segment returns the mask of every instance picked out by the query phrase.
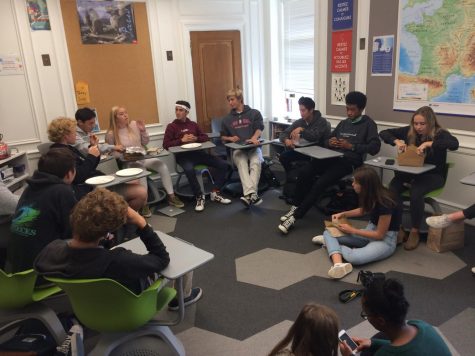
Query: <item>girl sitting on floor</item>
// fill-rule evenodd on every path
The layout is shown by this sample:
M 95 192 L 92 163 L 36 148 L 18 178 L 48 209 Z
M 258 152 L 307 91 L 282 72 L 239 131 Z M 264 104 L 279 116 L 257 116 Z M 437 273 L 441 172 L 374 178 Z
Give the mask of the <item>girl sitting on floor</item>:
M 366 214 L 370 214 L 370 220 L 365 229 L 358 229 L 348 224 L 338 224 L 338 229 L 347 235 L 335 238 L 326 229 L 323 235 L 316 236 L 311 240 L 317 244 L 325 244 L 333 264 L 328 273 L 330 278 L 339 279 L 350 273 L 353 269 L 352 264 L 359 265 L 387 258 L 395 252 L 398 232 L 402 217 L 402 206 L 387 188 L 383 186 L 377 173 L 371 168 L 364 166 L 355 170 L 352 186 L 359 197 L 359 208 L 332 215 L 332 221 L 336 222 L 342 218 L 360 217 Z
M 268 356 L 289 356 L 308 355 L 337 356 L 338 345 L 339 343 L 338 338 L 339 324 L 337 315 L 333 310 L 325 306 L 314 304 L 308 304 L 303 307 L 296 320 L 289 330 L 287 334 L 273 349 Z M 290 343 L 290 349 L 287 347 Z

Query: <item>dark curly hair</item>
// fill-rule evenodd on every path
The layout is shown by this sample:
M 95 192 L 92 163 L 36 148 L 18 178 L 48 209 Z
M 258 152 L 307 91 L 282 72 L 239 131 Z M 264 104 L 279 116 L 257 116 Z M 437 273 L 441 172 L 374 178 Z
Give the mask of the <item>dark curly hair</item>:
M 409 303 L 404 296 L 404 287 L 400 282 L 394 279 L 388 279 L 384 280 L 374 279 L 364 290 L 362 302 L 370 314 L 373 314 L 381 317 L 385 319 L 385 321 L 397 327 L 404 324 L 409 307 Z
M 97 188 L 89 193 L 77 203 L 72 212 L 70 219 L 73 235 L 78 237 L 82 242 L 92 242 L 98 240 L 109 232 L 114 231 L 126 222 L 128 206 L 124 199 L 118 194 L 103 188 Z

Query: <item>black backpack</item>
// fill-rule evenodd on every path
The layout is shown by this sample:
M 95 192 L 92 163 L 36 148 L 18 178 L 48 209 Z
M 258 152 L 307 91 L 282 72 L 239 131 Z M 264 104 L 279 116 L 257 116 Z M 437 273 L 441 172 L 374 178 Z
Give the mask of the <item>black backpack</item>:
M 317 207 L 326 215 L 330 215 L 358 208 L 359 205 L 357 192 L 355 192 L 351 184 L 351 180 L 343 180 L 338 183 L 338 186 L 331 188 L 322 195 L 317 203 Z

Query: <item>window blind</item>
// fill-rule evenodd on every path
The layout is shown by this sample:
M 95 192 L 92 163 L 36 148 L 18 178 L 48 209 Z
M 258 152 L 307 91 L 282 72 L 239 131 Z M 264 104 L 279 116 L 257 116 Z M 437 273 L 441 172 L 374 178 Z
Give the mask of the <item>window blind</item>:
M 283 67 L 283 81 L 284 91 L 296 92 L 313 94 L 314 88 L 314 0 L 282 0 L 283 10 L 283 56 L 284 60 Z

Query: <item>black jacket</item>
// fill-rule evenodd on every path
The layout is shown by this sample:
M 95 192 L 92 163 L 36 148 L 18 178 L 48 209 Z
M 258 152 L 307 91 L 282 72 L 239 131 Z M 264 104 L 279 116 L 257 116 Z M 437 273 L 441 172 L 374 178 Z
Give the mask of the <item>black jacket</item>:
M 445 174 L 447 155 L 447 150 L 457 150 L 459 146 L 458 140 L 447 131 L 442 129 L 440 129 L 433 139 L 433 143 L 431 147 L 426 150 L 426 156 L 424 162 L 430 164 L 436 165 L 436 168 L 428 172 L 432 174 L 435 173 L 443 175 Z M 397 128 L 382 130 L 379 135 L 384 142 L 393 146 L 395 146 L 394 142 L 396 139 L 403 140 L 407 143 L 410 126 Z M 423 142 L 420 135 L 416 135 L 416 140 L 415 145 L 420 146 Z
M 18 272 L 32 268 L 34 259 L 47 244 L 54 240 L 68 238 L 70 234 L 69 215 L 76 201 L 72 187 L 56 176 L 43 172 L 35 171 L 32 177 L 27 180 L 28 186 L 21 196 L 11 224 L 12 237 L 9 241 L 7 249 L 7 260 L 10 266 L 9 271 Z
M 71 248 L 67 241 L 59 240 L 51 242 L 38 256 L 34 263 L 34 268 L 40 275 L 61 278 L 82 279 L 109 278 L 117 281 L 135 293 L 138 294 L 148 287 L 147 277 L 160 272 L 169 265 L 170 258 L 165 246 L 151 226 L 147 226 L 137 232 L 149 252 L 147 255 L 139 255 L 120 247 L 110 250 L 99 246 L 94 248 Z
M 326 119 L 322 117 L 320 111 L 314 110 L 312 118 L 308 124 L 303 118 L 299 119 L 294 122 L 284 131 L 280 134 L 279 139 L 281 142 L 285 142 L 285 139 L 289 139 L 292 131 L 297 128 L 301 127 L 305 128 L 304 129 L 301 134 L 301 138 L 311 142 L 316 142 L 317 145 L 323 145 L 324 140 L 328 139 L 331 130 Z
M 339 139 L 345 139 L 353 145 L 353 150 L 342 149 L 330 147 L 333 150 L 342 152 L 347 160 L 355 167 L 362 165 L 366 155 L 367 154 L 376 155 L 380 150 L 381 142 L 378 136 L 377 125 L 369 116 L 363 115 L 359 121 L 355 122 L 348 118 L 340 122 L 330 135 L 330 137 L 335 137 Z M 328 148 L 328 139 L 325 144 Z
M 96 169 L 100 161 L 100 156 L 97 157 L 93 155 L 89 154 L 85 155 L 73 146 L 59 143 L 54 143 L 50 148 L 67 148 L 74 154 L 75 158 L 75 164 L 76 174 L 73 183 L 73 189 L 75 193 L 76 199 L 79 200 L 88 193 L 93 190 L 93 187 L 86 184 L 85 183 L 86 180 L 92 177 L 102 175 L 104 174 Z

